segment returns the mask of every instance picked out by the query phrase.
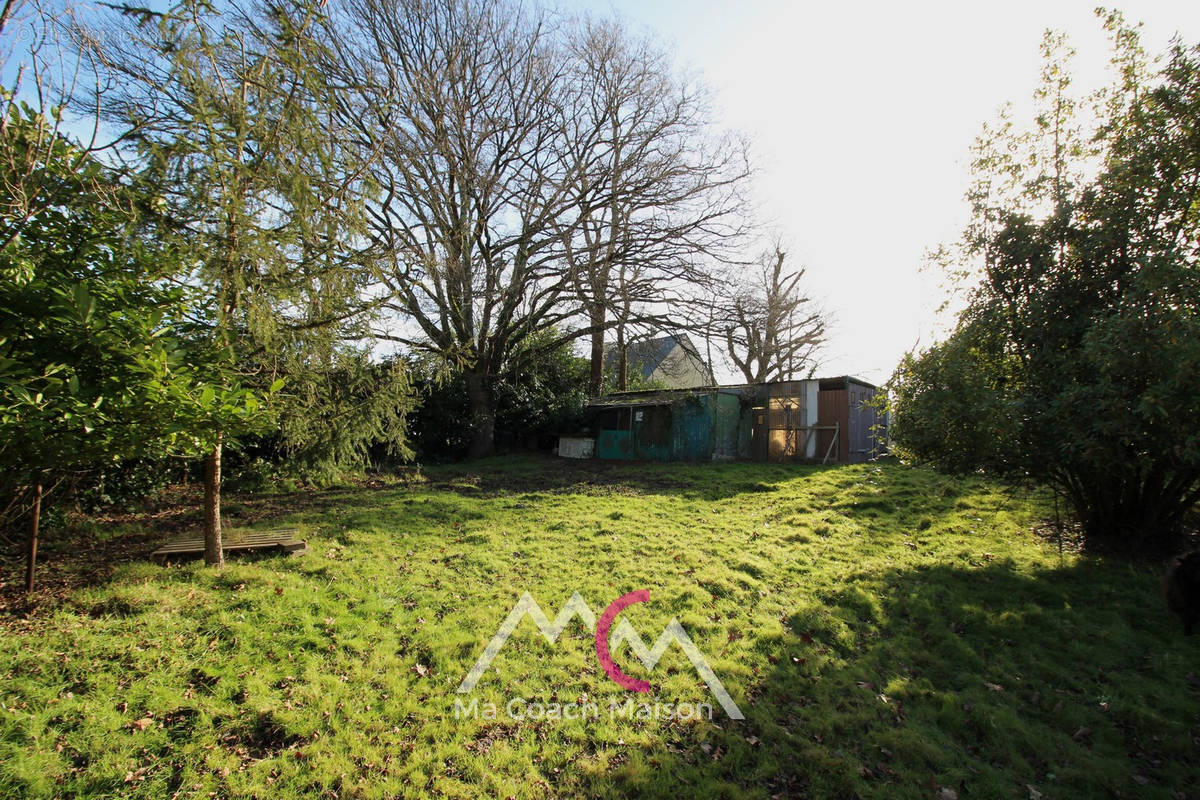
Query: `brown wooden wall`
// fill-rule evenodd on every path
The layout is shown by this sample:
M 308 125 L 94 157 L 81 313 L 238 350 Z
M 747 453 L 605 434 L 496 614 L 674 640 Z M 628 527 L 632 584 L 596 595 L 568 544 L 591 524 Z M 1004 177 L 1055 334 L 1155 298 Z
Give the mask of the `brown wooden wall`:
M 849 455 L 849 403 L 848 392 L 844 389 L 837 390 L 819 390 L 818 395 L 818 426 L 830 426 L 837 424 L 840 428 L 837 445 L 831 454 L 831 461 L 847 463 Z M 818 434 L 816 459 L 824 459 L 835 431 L 822 431 Z

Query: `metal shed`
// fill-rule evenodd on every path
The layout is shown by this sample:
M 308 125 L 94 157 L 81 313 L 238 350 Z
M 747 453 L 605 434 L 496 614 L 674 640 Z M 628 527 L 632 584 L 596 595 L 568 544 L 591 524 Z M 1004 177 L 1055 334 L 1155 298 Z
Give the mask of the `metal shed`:
M 590 405 L 596 417 L 596 454 L 597 458 L 640 460 L 683 461 L 731 460 L 749 457 L 749 429 L 743 430 L 742 398 L 736 392 L 714 387 L 706 389 L 621 393 L 594 400 Z
M 885 418 L 868 403 L 878 391 L 873 385 L 855 378 L 845 377 L 689 389 L 615 393 L 590 402 L 596 433 L 595 456 L 606 459 L 681 461 L 734 460 L 860 463 L 883 453 Z
M 836 447 L 837 454 L 835 460 L 840 463 L 861 463 L 883 454 L 886 449 L 886 414 L 871 402 L 878 393 L 878 387 L 856 378 L 844 376 L 818 380 L 818 423 L 825 427 L 834 426 L 839 433 L 836 443 L 831 441 L 831 432 L 823 431 L 818 437 L 818 447 L 823 450 L 831 446 Z

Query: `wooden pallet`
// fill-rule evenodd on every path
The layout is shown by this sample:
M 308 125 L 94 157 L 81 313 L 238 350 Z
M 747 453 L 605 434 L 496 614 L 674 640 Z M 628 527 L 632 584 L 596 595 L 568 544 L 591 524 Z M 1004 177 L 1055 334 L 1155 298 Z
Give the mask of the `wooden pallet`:
M 237 534 L 224 539 L 222 543 L 222 549 L 224 553 L 244 552 L 275 549 L 292 554 L 301 554 L 307 551 L 307 541 L 295 538 L 297 528 Z M 191 537 L 173 541 L 157 549 L 151 554 L 151 558 L 158 563 L 203 555 L 205 547 L 203 537 Z

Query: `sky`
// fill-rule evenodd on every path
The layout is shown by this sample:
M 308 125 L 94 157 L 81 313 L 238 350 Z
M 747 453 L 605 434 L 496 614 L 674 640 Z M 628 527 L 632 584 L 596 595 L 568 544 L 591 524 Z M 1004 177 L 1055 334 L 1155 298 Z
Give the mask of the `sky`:
M 719 123 L 749 136 L 757 169 L 754 192 L 758 216 L 781 234 L 791 263 L 806 268 L 806 289 L 826 311 L 831 324 L 818 375 L 853 375 L 882 384 L 906 351 L 931 345 L 948 330 L 953 315 L 937 311 L 947 297 L 939 270 L 925 263 L 928 250 L 956 239 L 967 221 L 968 152 L 975 137 L 1006 101 L 1027 110 L 1040 68 L 1039 43 L 1047 27 L 1066 32 L 1076 50 L 1075 83 L 1084 90 L 1107 84 L 1108 40 L 1093 10 L 1096 0 L 990 0 L 813 3 L 776 0 L 544 0 L 560 9 L 619 15 L 634 29 L 654 35 L 675 51 L 678 69 L 700 75 L 713 91 Z M 1190 0 L 1134 0 L 1117 6 L 1130 22 L 1143 22 L 1142 41 L 1149 54 L 1161 53 L 1177 33 L 1188 44 L 1200 43 L 1200 2 Z M 732 371 L 718 372 L 718 380 L 736 382 Z
M 938 269 L 925 267 L 927 250 L 955 239 L 967 221 L 968 152 L 973 139 L 1006 101 L 1019 112 L 1028 106 L 1040 70 L 1039 43 L 1046 28 L 1067 32 L 1076 51 L 1075 84 L 1085 89 L 1107 84 L 1108 41 L 1091 3 L 1054 0 L 844 3 L 786 2 L 782 0 L 566 0 L 562 7 L 617 14 L 635 29 L 648 30 L 674 48 L 680 68 L 700 73 L 715 93 L 721 123 L 750 136 L 759 170 L 754 188 L 759 215 L 782 233 L 792 262 L 805 267 L 808 290 L 830 314 L 832 324 L 819 375 L 849 375 L 885 382 L 906 350 L 933 344 L 953 319 L 936 311 L 946 296 Z M 1142 44 L 1151 55 L 1162 52 L 1176 33 L 1188 44 L 1200 43 L 1200 3 L 1147 1 L 1113 5 L 1131 22 L 1143 22 Z

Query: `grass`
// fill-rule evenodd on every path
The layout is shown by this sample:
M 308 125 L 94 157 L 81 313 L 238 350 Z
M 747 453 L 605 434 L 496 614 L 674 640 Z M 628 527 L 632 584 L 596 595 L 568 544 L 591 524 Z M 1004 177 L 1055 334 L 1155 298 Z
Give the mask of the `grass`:
M 987 483 L 893 465 L 816 468 L 748 464 L 607 466 L 531 458 L 434 469 L 409 484 L 295 497 L 297 510 L 269 523 L 299 527 L 311 546 L 306 556 L 235 559 L 220 573 L 194 563 L 163 568 L 135 560 L 0 638 L 0 797 L 802 797 L 1193 797 L 1200 782 L 1200 639 L 1186 639 L 1163 608 L 1153 569 L 1065 553 L 1033 532 L 1047 510 L 1037 497 L 1012 496 Z M 456 688 L 520 595 L 528 590 L 551 618 L 577 590 L 597 614 L 617 596 L 646 587 L 651 599 L 621 613 L 649 643 L 676 616 L 748 718 L 729 721 L 677 647 L 649 673 L 626 651 L 614 656 L 626 672 L 653 683 L 648 696 L 623 691 L 598 667 L 591 632 L 575 619 L 553 647 L 524 619 L 469 698 L 500 708 L 495 719 L 455 717 Z M 609 716 L 607 704 L 632 698 L 651 703 L 712 703 L 713 720 Z M 504 706 L 512 697 L 548 703 L 594 702 L 602 711 L 589 719 L 511 719 Z

